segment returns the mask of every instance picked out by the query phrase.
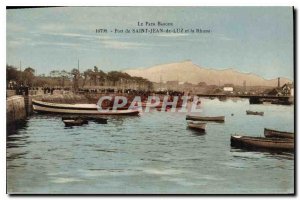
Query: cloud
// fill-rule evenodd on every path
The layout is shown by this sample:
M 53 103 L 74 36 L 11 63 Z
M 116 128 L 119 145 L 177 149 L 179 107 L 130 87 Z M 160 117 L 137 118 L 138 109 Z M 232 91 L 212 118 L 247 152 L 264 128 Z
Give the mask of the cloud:
M 22 25 L 14 23 L 7 22 L 7 28 L 6 30 L 7 34 L 15 32 L 22 32 L 26 31 L 26 28 Z
M 103 47 L 113 49 L 128 49 L 139 48 L 148 46 L 150 46 L 144 43 L 120 41 L 108 35 L 91 35 L 76 33 L 70 33 L 66 32 L 60 33 L 55 33 L 51 32 L 49 33 L 43 33 L 43 34 L 65 37 L 74 38 L 86 41 L 97 42 L 99 42 Z M 85 43 L 81 43 L 83 47 L 85 44 Z M 60 45 L 59 43 L 56 45 Z
M 33 34 L 37 36 L 42 36 L 42 37 L 46 35 L 53 36 L 62 37 L 66 37 L 80 39 L 88 40 L 97 39 L 98 37 L 99 36 L 91 35 L 77 33 L 61 32 L 60 33 L 56 32 L 30 32 Z
M 166 45 L 149 42 L 148 43 L 143 40 L 128 41 L 129 36 L 119 35 L 97 35 L 77 33 L 67 32 L 43 31 L 29 31 L 27 35 L 26 33 L 27 38 L 18 36 L 16 36 L 8 40 L 10 47 L 25 46 L 56 46 L 73 48 L 75 47 L 79 50 L 96 50 L 100 48 L 115 49 L 127 49 L 150 48 L 160 46 L 166 46 Z M 187 34 L 165 34 L 167 35 L 162 35 L 162 37 L 179 37 Z M 45 30 L 47 29 L 51 30 L 53 28 L 49 28 L 53 25 L 50 25 L 46 27 L 41 28 Z
M 7 38 L 7 46 L 11 48 L 20 47 L 25 44 L 30 42 L 32 40 L 28 38 L 18 37 L 14 37 L 12 38 Z
M 46 42 L 42 41 L 34 42 L 34 41 L 29 44 L 32 46 L 39 46 L 37 45 L 46 46 L 57 46 L 72 47 L 79 47 L 79 45 L 78 44 L 63 42 Z
M 67 27 L 66 26 L 66 25 L 55 23 L 44 23 L 46 24 L 42 24 L 38 26 L 38 30 L 42 32 L 54 32 L 65 31 Z

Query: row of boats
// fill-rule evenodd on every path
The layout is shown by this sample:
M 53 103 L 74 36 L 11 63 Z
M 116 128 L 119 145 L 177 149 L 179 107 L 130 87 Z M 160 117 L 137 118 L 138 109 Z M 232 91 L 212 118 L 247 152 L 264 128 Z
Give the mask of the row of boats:
M 188 128 L 194 130 L 195 130 L 202 133 L 205 132 L 207 123 L 201 122 L 198 121 L 212 122 L 216 122 L 221 123 L 225 122 L 225 116 L 216 116 L 212 117 L 206 116 L 197 116 L 187 115 L 186 118 L 186 120 L 190 120 L 190 122 L 188 122 Z
M 100 117 L 98 115 L 138 115 L 140 111 L 127 109 L 123 110 L 118 110 L 115 112 L 106 112 L 108 111 L 98 112 L 97 105 L 91 104 L 61 104 L 51 103 L 33 100 L 33 109 L 38 112 L 45 113 L 53 113 L 66 114 L 79 115 L 77 116 L 71 116 L 63 117 L 62 120 L 66 126 L 79 126 L 90 123 L 90 121 L 101 124 L 106 124 L 108 119 Z M 279 151 L 287 151 L 291 152 L 294 151 L 294 133 L 280 131 L 269 129 L 265 129 L 264 132 L 265 137 L 242 136 L 238 135 L 231 136 L 231 146 L 246 149 L 251 149 L 256 150 L 263 149 Z M 187 115 L 185 120 L 189 120 L 188 124 L 188 128 L 195 130 L 202 133 L 206 131 L 207 122 L 212 122 L 225 123 L 225 116 L 197 116 Z M 259 115 L 263 116 L 265 112 L 259 112 L 246 110 L 246 115 Z
M 201 121 L 217 122 L 221 122 L 221 123 L 225 122 L 225 116 L 197 116 L 187 115 L 186 118 L 186 120 Z M 260 112 L 254 111 L 246 110 L 246 114 L 249 115 L 259 115 L 263 116 L 264 114 L 264 112 Z
M 243 149 L 256 150 L 264 150 L 282 152 L 294 152 L 294 133 L 289 132 L 281 131 L 265 128 L 264 131 L 264 137 L 242 136 L 237 135 L 231 136 L 231 146 Z M 264 112 L 253 111 L 247 110 L 246 113 L 248 115 L 258 115 L 263 116 Z
M 231 146 L 237 148 L 253 150 L 257 151 L 258 150 L 266 150 L 284 152 L 294 152 L 294 133 L 289 132 L 281 131 L 265 128 L 264 131 L 264 137 L 260 137 L 246 136 L 237 135 L 231 136 Z M 202 133 L 205 132 L 206 127 L 207 123 L 198 121 L 215 122 L 225 122 L 225 116 L 206 117 L 204 116 L 195 116 L 187 115 L 185 120 L 191 120 L 188 123 L 188 128 L 195 130 Z M 253 114 L 256 115 L 262 115 L 264 114 L 258 113 Z
M 264 131 L 264 137 L 243 136 L 237 135 L 231 136 L 231 146 L 234 147 L 243 149 L 256 150 L 264 150 L 280 152 L 294 152 L 294 133 L 275 130 L 265 128 Z

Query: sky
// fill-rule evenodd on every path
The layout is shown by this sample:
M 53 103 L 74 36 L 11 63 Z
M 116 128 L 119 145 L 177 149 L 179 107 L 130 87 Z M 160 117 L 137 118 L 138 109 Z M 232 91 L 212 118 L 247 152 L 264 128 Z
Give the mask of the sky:
M 79 58 L 80 64 L 80 72 L 95 66 L 104 71 L 122 70 L 190 60 L 196 65 L 207 68 L 220 69 L 233 68 L 237 71 L 256 74 L 268 79 L 275 78 L 279 76 L 293 79 L 293 12 L 292 7 L 57 7 L 53 8 L 15 9 L 7 9 L 6 46 L 6 63 L 19 67 L 20 61 L 23 69 L 30 66 L 36 70 L 38 74 L 48 74 L 53 70 L 70 70 L 77 67 Z M 155 33 L 151 34 L 123 33 L 114 33 L 115 29 L 137 29 L 140 28 L 165 28 L 201 29 L 210 30 L 210 33 Z M 138 22 L 152 22 L 157 24 L 158 21 L 163 22 L 173 23 L 173 26 L 154 27 L 138 26 Z M 107 29 L 109 33 L 96 33 L 96 29 Z

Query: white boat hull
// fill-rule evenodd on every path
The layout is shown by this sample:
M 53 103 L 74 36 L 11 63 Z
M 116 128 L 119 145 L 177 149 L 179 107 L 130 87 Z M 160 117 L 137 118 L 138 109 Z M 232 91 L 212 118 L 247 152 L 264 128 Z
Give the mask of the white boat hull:
M 96 104 L 63 104 L 51 103 L 33 100 L 32 102 L 33 104 L 33 110 L 37 112 L 46 113 L 50 113 L 71 114 L 82 114 L 103 115 L 135 115 L 139 114 L 139 111 L 137 110 L 128 109 L 124 110 L 114 110 L 102 111 L 98 111 L 97 106 Z

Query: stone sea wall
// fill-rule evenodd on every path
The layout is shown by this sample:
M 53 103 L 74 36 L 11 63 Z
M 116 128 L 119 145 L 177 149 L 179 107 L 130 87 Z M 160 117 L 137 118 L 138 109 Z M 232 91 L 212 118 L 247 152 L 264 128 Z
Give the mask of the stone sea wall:
M 24 97 L 22 96 L 13 96 L 6 99 L 6 114 L 7 124 L 12 124 L 26 119 L 26 111 Z

